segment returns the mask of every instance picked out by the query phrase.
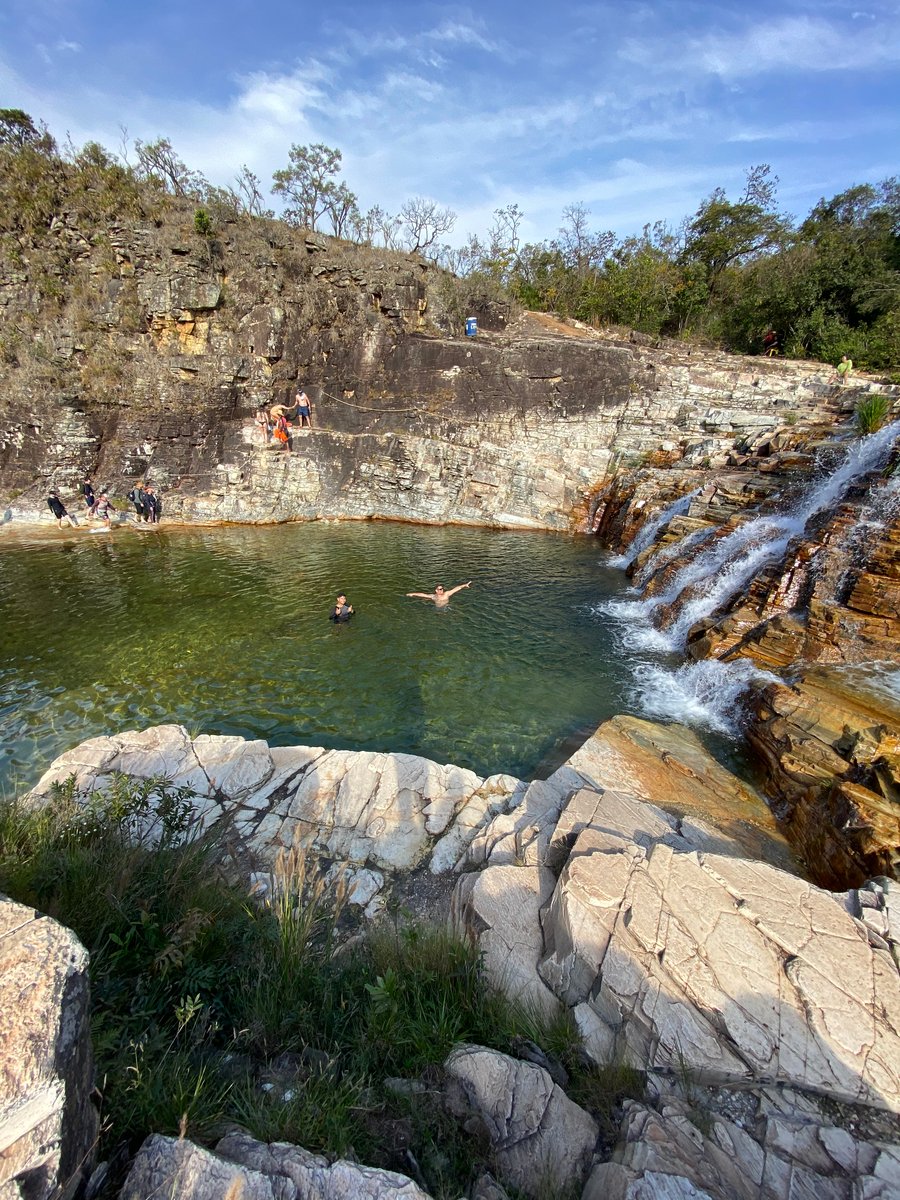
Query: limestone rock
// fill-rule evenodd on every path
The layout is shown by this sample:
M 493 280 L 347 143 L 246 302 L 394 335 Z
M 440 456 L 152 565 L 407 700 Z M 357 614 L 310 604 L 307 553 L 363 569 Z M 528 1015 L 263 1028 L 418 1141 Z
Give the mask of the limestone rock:
M 119 1200 L 149 1200 L 176 1196 L 181 1200 L 218 1200 L 232 1196 L 247 1200 L 428 1200 L 427 1195 L 412 1180 L 398 1174 L 343 1161 L 329 1165 L 326 1159 L 285 1143 L 264 1144 L 246 1135 L 233 1134 L 221 1139 L 214 1154 L 187 1141 L 152 1135 L 138 1152 Z
M 55 785 L 73 777 L 80 794 L 105 786 L 116 772 L 142 779 L 163 779 L 189 793 L 197 830 L 225 821 L 263 865 L 272 863 L 280 852 L 302 842 L 333 858 L 393 870 L 406 870 L 417 864 L 457 813 L 485 804 L 503 806 L 519 783 L 504 775 L 489 785 L 469 770 L 406 754 L 381 754 L 299 747 L 269 749 L 265 742 L 204 734 L 192 740 L 182 726 L 168 725 L 92 739 L 55 759 L 28 797 L 34 805 L 45 801 Z M 477 821 L 458 839 L 461 848 L 474 833 Z
M 89 1096 L 93 1085 L 90 1041 L 87 954 L 73 933 L 29 908 L 0 898 L 0 1190 L 4 1196 L 43 1200 L 74 1196 L 90 1169 L 99 1124 Z
M 215 1148 L 217 1154 L 249 1171 L 257 1172 L 269 1179 L 279 1200 L 397 1200 L 429 1200 L 428 1196 L 411 1180 L 400 1174 L 341 1160 L 332 1163 L 301 1148 L 284 1143 L 262 1143 L 244 1134 L 232 1134 L 220 1140 Z
M 477 1046 L 460 1046 L 453 1050 L 444 1064 L 451 1081 L 447 1101 L 456 1115 L 476 1114 L 487 1131 L 502 1180 L 531 1197 L 563 1192 L 584 1180 L 598 1136 L 598 1128 L 591 1117 L 566 1097 L 544 1069 Z
M 226 1196 L 239 1196 L 243 1200 L 283 1200 L 283 1196 L 273 1189 L 272 1181 L 263 1174 L 227 1161 L 186 1140 L 152 1135 L 145 1142 L 136 1156 L 120 1194 L 120 1200 L 155 1200 L 159 1197 L 177 1197 L 181 1200 L 219 1200 Z
M 548 1017 L 553 1017 L 559 1010 L 558 1002 L 536 972 L 543 947 L 538 913 L 552 893 L 555 881 L 550 871 L 538 866 L 499 865 L 465 875 L 460 879 L 452 898 L 451 919 L 459 929 L 477 937 L 486 969 L 492 981 L 512 999 L 525 1005 Z
M 792 1200 L 800 1196 L 826 1200 L 856 1200 L 857 1196 L 881 1200 L 895 1195 L 900 1184 L 900 1147 L 863 1140 L 832 1124 L 813 1110 L 792 1116 L 761 1113 L 751 1130 L 712 1111 L 669 1099 L 658 1111 L 638 1102 L 626 1102 L 623 1123 L 611 1162 L 594 1168 L 581 1200 L 640 1200 L 644 1198 L 709 1197 L 713 1200 Z
M 719 764 L 709 753 L 691 730 L 676 724 L 663 725 L 634 717 L 618 716 L 606 722 L 569 758 L 567 766 L 597 787 L 625 791 L 679 816 L 692 816 L 714 826 L 751 857 L 762 858 L 784 868 L 794 867 L 785 840 L 762 797 L 749 786 Z
M 632 812 L 623 824 L 620 801 L 605 810 L 601 799 L 592 818 L 576 836 L 543 922 L 545 951 L 539 969 L 543 978 L 567 1004 L 584 1006 L 608 1032 L 605 1049 L 641 1068 L 691 1071 L 697 1078 L 725 1082 L 781 1082 L 896 1111 L 900 1109 L 900 977 L 889 955 L 871 948 L 859 935 L 850 914 L 831 895 L 768 864 L 693 849 L 659 829 L 659 812 L 647 812 L 649 835 L 632 837 Z

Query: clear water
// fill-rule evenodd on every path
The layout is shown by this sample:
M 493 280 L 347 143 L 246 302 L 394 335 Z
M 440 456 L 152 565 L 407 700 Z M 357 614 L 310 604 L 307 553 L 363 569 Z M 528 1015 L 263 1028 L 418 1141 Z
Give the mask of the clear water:
M 5 533 L 0 542 L 0 793 L 30 786 L 53 757 L 91 736 L 166 722 L 181 722 L 191 731 L 262 737 L 274 745 L 299 744 L 415 753 L 487 774 L 504 770 L 524 778 L 540 772 L 610 715 L 629 710 L 630 670 L 614 644 L 611 622 L 596 616 L 597 601 L 622 597 L 628 584 L 621 572 L 604 565 L 595 541 L 554 535 L 368 523 L 310 524 L 269 527 L 118 529 L 106 534 L 48 531 L 30 535 Z M 472 587 L 454 597 L 444 611 L 404 593 L 473 579 Z M 348 626 L 334 626 L 326 619 L 337 591 L 344 590 L 359 614 Z

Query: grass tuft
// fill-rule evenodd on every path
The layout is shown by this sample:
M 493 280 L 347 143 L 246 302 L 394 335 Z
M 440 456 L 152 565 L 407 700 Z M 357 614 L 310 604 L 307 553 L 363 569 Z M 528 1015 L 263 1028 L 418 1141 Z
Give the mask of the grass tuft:
M 854 419 L 858 436 L 865 436 L 876 432 L 884 426 L 890 414 L 892 407 L 892 402 L 890 397 L 882 393 L 873 393 L 860 399 L 856 406 Z

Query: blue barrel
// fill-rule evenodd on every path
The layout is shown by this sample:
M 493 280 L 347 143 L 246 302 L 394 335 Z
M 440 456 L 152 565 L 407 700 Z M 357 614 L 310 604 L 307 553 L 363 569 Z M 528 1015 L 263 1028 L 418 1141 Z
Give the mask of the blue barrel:
M 468 317 L 466 320 L 465 331 L 467 337 L 473 337 L 477 335 L 477 319 L 474 317 Z

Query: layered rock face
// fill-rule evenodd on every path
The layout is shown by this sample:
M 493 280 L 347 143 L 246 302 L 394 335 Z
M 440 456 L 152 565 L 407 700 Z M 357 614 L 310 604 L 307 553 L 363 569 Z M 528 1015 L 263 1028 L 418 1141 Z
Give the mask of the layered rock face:
M 91 232 L 62 214 L 43 243 L 22 246 L 18 268 L 0 289 L 5 324 L 20 333 L 0 363 L 0 493 L 12 518 L 46 516 L 43 488 L 76 489 L 86 473 L 122 497 L 136 478 L 149 476 L 164 491 L 167 516 L 195 520 L 265 521 L 329 517 L 385 517 L 560 529 L 584 528 L 597 490 L 615 471 L 653 456 L 699 465 L 770 428 L 779 412 L 805 420 L 830 420 L 836 406 L 821 366 L 716 356 L 672 342 L 656 348 L 535 314 L 507 326 L 484 312 L 478 338 L 453 336 L 451 281 L 422 260 L 365 250 L 264 222 L 226 227 L 213 246 L 192 232 L 189 214 L 174 214 L 159 228 L 124 224 Z M 301 382 L 314 404 L 312 432 L 295 435 L 293 456 L 264 441 L 252 418 L 257 405 L 289 399 Z M 51 303 L 41 292 L 49 256 L 58 274 Z

